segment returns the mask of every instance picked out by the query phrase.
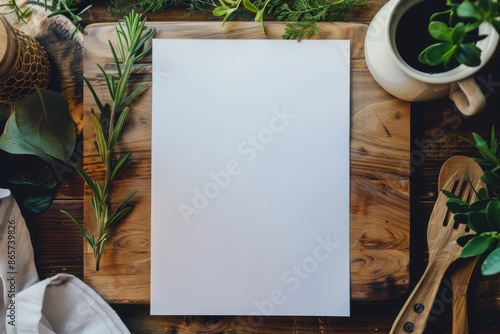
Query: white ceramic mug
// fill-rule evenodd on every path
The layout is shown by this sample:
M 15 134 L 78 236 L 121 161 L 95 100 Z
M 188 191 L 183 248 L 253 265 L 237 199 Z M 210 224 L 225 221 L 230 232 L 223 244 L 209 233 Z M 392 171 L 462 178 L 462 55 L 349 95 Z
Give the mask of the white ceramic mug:
M 477 67 L 469 67 L 462 65 L 448 71 L 431 74 L 417 70 L 409 66 L 401 57 L 396 47 L 395 37 L 398 24 L 403 14 L 415 5 L 425 0 L 389 0 L 374 17 L 367 31 L 365 42 L 365 56 L 368 68 L 375 80 L 388 92 L 398 98 L 411 102 L 432 101 L 448 95 L 462 113 L 467 116 L 473 115 L 481 111 L 486 106 L 486 99 L 472 76 L 491 58 L 495 51 L 499 37 L 494 28 L 489 24 L 482 24 L 479 28 L 479 34 L 489 36 L 475 44 L 482 50 L 481 57 L 481 65 Z M 430 19 L 422 17 L 423 21 Z

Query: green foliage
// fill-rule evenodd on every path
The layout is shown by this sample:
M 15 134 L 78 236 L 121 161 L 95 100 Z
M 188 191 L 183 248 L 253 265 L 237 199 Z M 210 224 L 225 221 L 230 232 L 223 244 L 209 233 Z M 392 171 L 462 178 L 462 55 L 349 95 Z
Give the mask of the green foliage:
M 139 0 L 135 1 L 129 0 L 111 0 L 108 6 L 108 10 L 115 15 L 129 12 L 132 10 L 139 10 L 145 13 L 150 12 L 157 12 L 171 8 L 185 8 L 191 11 L 208 11 L 207 8 L 215 6 L 213 0 L 173 0 L 169 1 L 161 0 Z
M 321 30 L 317 26 L 315 22 L 298 22 L 294 23 L 288 23 L 285 29 L 285 33 L 282 36 L 283 39 L 293 39 L 299 41 L 305 38 L 310 38 L 315 35 L 320 34 Z
M 320 33 L 319 27 L 318 29 L 315 23 L 324 21 L 331 22 L 344 21 L 347 13 L 354 7 L 366 5 L 369 0 L 342 0 L 338 1 L 324 0 L 295 0 L 291 1 L 281 0 L 275 0 L 271 2 L 269 12 L 275 15 L 280 20 L 288 23 L 288 27 L 283 37 L 286 39 L 296 39 L 309 38 L 316 34 Z
M 454 215 L 455 220 L 460 223 L 467 225 L 475 234 L 460 237 L 457 241 L 463 248 L 462 253 L 462 257 L 480 256 L 483 258 L 481 270 L 483 275 L 492 275 L 500 272 L 500 199 L 499 195 L 500 183 L 500 162 L 498 148 L 498 140 L 495 135 L 494 126 L 491 131 L 489 143 L 476 133 L 473 133 L 473 140 L 472 142 L 479 152 L 481 157 L 474 160 L 483 165 L 492 168 L 485 171 L 481 178 L 487 188 L 476 189 L 478 195 L 476 201 L 471 204 L 463 201 L 452 193 L 443 190 L 448 197 L 447 206 Z
M 477 28 L 483 23 L 489 23 L 500 33 L 500 3 L 495 0 L 477 0 L 473 1 L 465 0 L 447 0 L 448 10 L 436 13 L 431 17 L 428 29 L 430 35 L 438 42 L 425 48 L 419 56 L 419 61 L 432 66 L 444 64 L 445 68 L 450 69 L 462 64 L 473 67 L 481 65 L 481 50 L 474 44 L 487 36 L 477 34 Z
M 280 20 L 288 23 L 287 30 L 283 36 L 286 39 L 297 39 L 308 38 L 320 32 L 316 25 L 317 22 L 324 21 L 343 21 L 347 12 L 355 6 L 361 6 L 367 4 L 369 0 L 341 0 L 337 1 L 325 0 L 263 0 L 251 2 L 250 0 L 219 0 L 220 6 L 215 8 L 213 14 L 216 16 L 223 16 L 223 24 L 232 18 L 237 11 L 241 9 L 242 5 L 245 10 L 254 14 L 254 20 L 258 22 L 263 22 L 264 14 L 268 13 L 276 16 Z
M 262 26 L 262 30 L 264 31 L 264 26 L 263 21 L 267 6 L 271 0 L 266 0 L 263 4 L 259 5 L 248 0 L 219 0 L 220 6 L 216 7 L 213 12 L 213 16 L 223 16 L 222 26 L 229 19 L 232 17 L 237 10 L 241 9 L 241 3 L 245 9 L 254 14 L 254 22 L 260 22 Z
M 95 136 L 94 144 L 98 152 L 105 171 L 104 179 L 94 179 L 76 164 L 72 164 L 92 192 L 91 205 L 95 215 L 97 231 L 95 235 L 85 229 L 83 225 L 75 219 L 73 215 L 65 210 L 61 211 L 73 221 L 93 250 L 96 261 L 96 272 L 100 267 L 100 263 L 105 243 L 109 237 L 109 228 L 123 219 L 132 209 L 133 204 L 130 200 L 135 196 L 135 191 L 124 197 L 113 210 L 110 206 L 110 193 L 112 184 L 131 163 L 129 151 L 113 161 L 113 148 L 121 134 L 129 109 L 130 103 L 148 87 L 145 85 L 141 85 L 129 91 L 129 81 L 134 63 L 150 52 L 151 48 L 143 49 L 145 42 L 151 38 L 154 33 L 154 29 L 146 30 L 144 17 L 133 11 L 119 22 L 116 28 L 118 50 L 109 42 L 110 49 L 118 75 L 108 74 L 101 65 L 97 65 L 104 76 L 107 85 L 109 96 L 112 101 L 111 105 L 102 102 L 96 93 L 94 88 L 85 77 L 84 80 L 94 98 L 98 111 L 92 109 L 90 116 Z
M 70 18 L 77 28 L 72 32 L 71 39 L 79 31 L 84 31 L 83 27 L 81 24 L 82 19 L 80 15 L 81 15 L 91 7 L 90 5 L 82 9 L 78 9 L 77 6 L 80 1 L 76 0 L 54 0 L 49 3 L 45 0 L 43 1 L 45 9 L 51 11 L 50 17 L 58 15 L 64 15 Z M 2 4 L 1 6 L 6 6 L 11 7 L 14 11 L 16 15 L 18 20 L 27 23 L 32 12 L 30 8 L 24 10 L 19 6 L 15 0 L 9 0 L 6 4 Z M 37 0 L 37 2 L 42 2 L 39 0 Z
M 63 177 L 55 167 L 59 164 L 64 166 L 70 159 L 74 149 L 76 140 L 74 124 L 69 114 L 67 100 L 57 93 L 50 91 L 41 91 L 37 89 L 35 93 L 19 100 L 8 113 L 2 112 L 7 118 L 3 127 L 3 132 L 0 138 L 0 159 L 2 163 L 0 167 L 0 187 L 10 188 L 25 213 L 37 214 L 45 210 L 51 203 L 55 190 Z

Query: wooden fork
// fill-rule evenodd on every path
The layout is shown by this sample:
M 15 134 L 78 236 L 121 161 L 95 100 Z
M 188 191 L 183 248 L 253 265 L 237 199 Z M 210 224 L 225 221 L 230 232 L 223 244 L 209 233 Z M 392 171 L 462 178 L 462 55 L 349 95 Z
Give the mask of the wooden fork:
M 452 334 L 469 334 L 469 329 L 467 311 L 467 290 L 469 281 L 477 262 L 477 256 L 471 258 L 461 259 L 461 261 L 451 274 L 452 300 Z M 477 162 L 465 156 L 455 156 L 448 159 L 443 165 L 440 172 L 438 182 L 438 189 L 442 189 L 445 185 L 446 181 L 454 171 L 460 168 L 467 171 L 468 177 L 473 180 L 479 180 L 483 171 Z M 479 183 L 480 188 L 485 184 Z M 471 193 L 473 196 L 472 201 L 475 197 L 475 194 Z
M 427 235 L 427 239 L 429 254 L 429 261 L 426 270 L 410 295 L 392 326 L 390 333 L 423 333 L 436 295 L 443 277 L 450 264 L 460 257 L 461 247 L 457 244 L 456 239 L 460 236 L 468 233 L 464 225 L 456 224 L 453 218 L 453 214 L 448 211 L 446 204 L 448 197 L 440 191 L 435 204 L 428 224 Z M 443 188 L 452 192 L 464 200 L 470 200 L 470 195 L 472 191 L 472 187 L 477 187 L 478 182 L 469 183 L 467 179 L 467 171 L 461 167 L 455 171 L 450 177 Z

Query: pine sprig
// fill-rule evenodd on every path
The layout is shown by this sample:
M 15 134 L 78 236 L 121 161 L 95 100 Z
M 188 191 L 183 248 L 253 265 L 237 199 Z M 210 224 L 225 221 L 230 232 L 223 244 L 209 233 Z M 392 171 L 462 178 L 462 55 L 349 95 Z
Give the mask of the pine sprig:
M 96 261 L 96 272 L 99 268 L 105 242 L 109 239 L 109 228 L 123 219 L 132 209 L 133 205 L 131 201 L 135 195 L 135 191 L 124 197 L 113 210 L 110 205 L 110 191 L 112 184 L 126 169 L 132 162 L 130 158 L 131 152 L 123 153 L 119 158 L 112 160 L 113 148 L 119 138 L 124 126 L 129 110 L 129 106 L 135 98 L 141 94 L 149 86 L 141 85 L 129 91 L 129 81 L 134 63 L 150 52 L 151 48 L 143 49 L 145 42 L 151 38 L 154 33 L 154 29 L 146 30 L 144 17 L 133 11 L 119 22 L 116 28 L 118 50 L 109 42 L 111 52 L 117 71 L 116 75 L 108 74 L 101 65 L 97 65 L 105 79 L 111 101 L 110 105 L 101 101 L 90 82 L 84 77 L 84 80 L 95 101 L 98 111 L 91 109 L 90 117 L 95 135 L 94 144 L 98 152 L 105 171 L 105 177 L 99 180 L 93 179 L 79 166 L 73 163 L 73 166 L 83 179 L 85 183 L 92 191 L 91 206 L 95 215 L 96 233 L 92 234 L 84 228 L 83 224 L 77 221 L 72 214 L 64 210 L 60 211 L 73 221 L 91 247 Z
M 298 22 L 294 23 L 288 23 L 285 29 L 285 33 L 282 36 L 283 39 L 291 39 L 299 41 L 313 37 L 313 36 L 321 33 L 321 30 L 317 26 L 315 22 Z

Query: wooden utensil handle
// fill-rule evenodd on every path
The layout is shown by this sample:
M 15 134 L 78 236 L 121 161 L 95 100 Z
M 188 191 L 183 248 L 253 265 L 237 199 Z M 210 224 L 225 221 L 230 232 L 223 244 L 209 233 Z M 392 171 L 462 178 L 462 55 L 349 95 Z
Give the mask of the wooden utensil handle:
M 452 323 L 452 334 L 469 334 L 467 310 L 467 289 L 469 282 L 469 280 L 477 262 L 477 257 L 470 258 L 461 259 L 461 266 L 456 269 L 451 276 L 451 280 L 453 296 Z
M 447 268 L 448 267 L 439 262 L 432 263 L 431 260 L 429 265 L 407 300 L 394 322 L 390 332 L 392 334 L 404 334 L 409 333 L 416 334 L 423 333 L 431 310 L 442 279 Z

